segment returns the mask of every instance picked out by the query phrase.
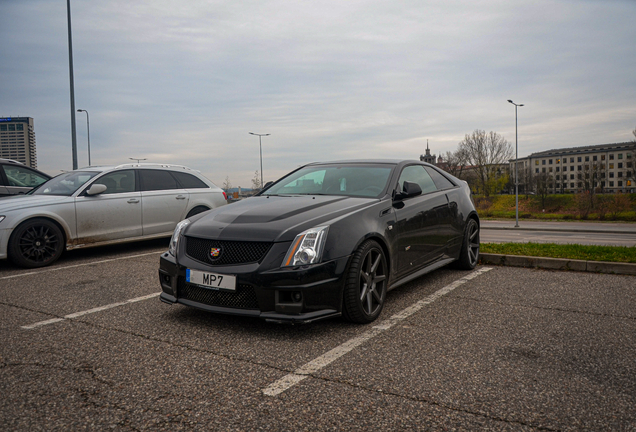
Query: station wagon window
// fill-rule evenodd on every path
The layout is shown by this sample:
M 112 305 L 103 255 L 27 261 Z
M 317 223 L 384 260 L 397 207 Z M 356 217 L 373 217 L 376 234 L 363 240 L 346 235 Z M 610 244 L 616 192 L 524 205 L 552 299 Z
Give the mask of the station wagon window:
M 73 171 L 58 175 L 42 185 L 38 188 L 30 192 L 34 195 L 51 195 L 70 196 L 89 180 L 100 173 L 99 172 L 93 171 Z
M 405 181 L 416 183 L 419 185 L 422 190 L 422 194 L 433 192 L 438 190 L 433 180 L 429 174 L 422 165 L 412 165 L 404 168 L 400 176 L 399 180 L 399 184 L 402 189 Z
M 141 188 L 142 191 L 168 190 L 181 189 L 175 178 L 171 175 L 169 171 L 157 170 L 149 170 L 144 169 L 137 171 L 139 172 Z
M 208 186 L 201 180 L 193 175 L 187 173 L 181 172 L 174 172 L 170 172 L 175 176 L 182 187 L 186 189 L 201 188 L 208 188 Z
M 135 191 L 135 174 L 134 170 L 124 170 L 122 171 L 118 171 L 107 174 L 95 181 L 96 184 L 102 184 L 106 186 L 107 190 L 103 194 L 123 193 Z

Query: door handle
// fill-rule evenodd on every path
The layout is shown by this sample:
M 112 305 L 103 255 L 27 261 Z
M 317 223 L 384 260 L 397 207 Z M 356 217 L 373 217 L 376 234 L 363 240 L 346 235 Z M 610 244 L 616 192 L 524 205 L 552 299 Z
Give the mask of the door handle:
M 126 202 L 129 203 L 139 203 L 139 199 L 137 199 L 131 198 L 133 199 L 130 199 Z
M 178 200 L 182 200 L 186 199 L 186 197 L 182 195 L 179 195 L 175 198 Z

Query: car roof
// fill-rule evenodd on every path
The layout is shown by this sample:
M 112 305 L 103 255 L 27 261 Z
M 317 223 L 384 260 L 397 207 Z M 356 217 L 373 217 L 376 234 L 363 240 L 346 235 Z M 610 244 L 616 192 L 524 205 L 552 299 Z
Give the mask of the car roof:
M 127 163 L 125 164 L 115 165 L 99 166 L 95 166 L 83 167 L 76 170 L 79 171 L 96 171 L 101 172 L 127 168 L 155 169 L 163 169 L 180 170 L 192 172 L 198 172 L 188 167 L 180 165 L 168 164 L 139 163 Z

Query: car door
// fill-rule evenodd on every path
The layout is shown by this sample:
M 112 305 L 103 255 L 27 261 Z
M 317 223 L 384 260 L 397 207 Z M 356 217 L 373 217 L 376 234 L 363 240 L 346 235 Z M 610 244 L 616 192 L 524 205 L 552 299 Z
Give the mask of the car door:
M 142 212 L 141 193 L 137 190 L 134 170 L 122 170 L 109 173 L 95 179 L 75 199 L 76 223 L 78 242 L 86 244 L 142 236 Z M 91 196 L 85 193 L 93 184 L 103 184 L 108 188 L 100 194 Z
M 172 233 L 177 223 L 185 218 L 189 197 L 187 190 L 181 188 L 174 176 L 167 170 L 143 169 L 139 169 L 138 173 L 140 181 L 142 197 L 142 223 L 144 236 L 165 233 Z
M 20 194 L 24 194 L 28 192 L 33 188 L 47 181 L 47 178 L 35 171 L 25 166 L 14 165 L 0 165 L 0 170 L 2 170 L 0 177 L 0 183 L 2 183 L 4 187 L 0 186 L 0 194 L 16 195 Z
M 438 190 L 444 191 L 448 201 L 448 206 L 443 206 L 439 207 L 438 217 L 439 221 L 438 234 L 444 237 L 443 241 L 447 247 L 457 242 L 461 242 L 463 238 L 463 218 L 459 215 L 458 208 L 458 201 L 461 199 L 460 194 L 460 188 L 453 183 L 435 168 L 426 166 L 425 168 L 433 180 Z
M 399 188 L 403 187 L 405 181 L 417 183 L 422 190 L 422 194 L 398 200 L 394 205 L 396 217 L 395 230 L 397 249 L 397 266 L 398 278 L 414 271 L 418 270 L 428 263 L 434 261 L 442 255 L 445 243 L 443 237 L 438 233 L 440 211 L 449 205 L 445 193 L 438 190 L 430 176 L 421 165 L 405 166 L 399 178 Z

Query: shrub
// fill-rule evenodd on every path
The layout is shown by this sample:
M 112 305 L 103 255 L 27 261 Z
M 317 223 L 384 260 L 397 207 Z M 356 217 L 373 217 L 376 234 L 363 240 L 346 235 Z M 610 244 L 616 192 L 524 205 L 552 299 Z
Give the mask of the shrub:
M 608 212 L 609 212 L 612 219 L 616 221 L 616 219 L 620 213 L 627 212 L 631 207 L 631 201 L 629 195 L 625 194 L 615 194 L 609 204 Z

